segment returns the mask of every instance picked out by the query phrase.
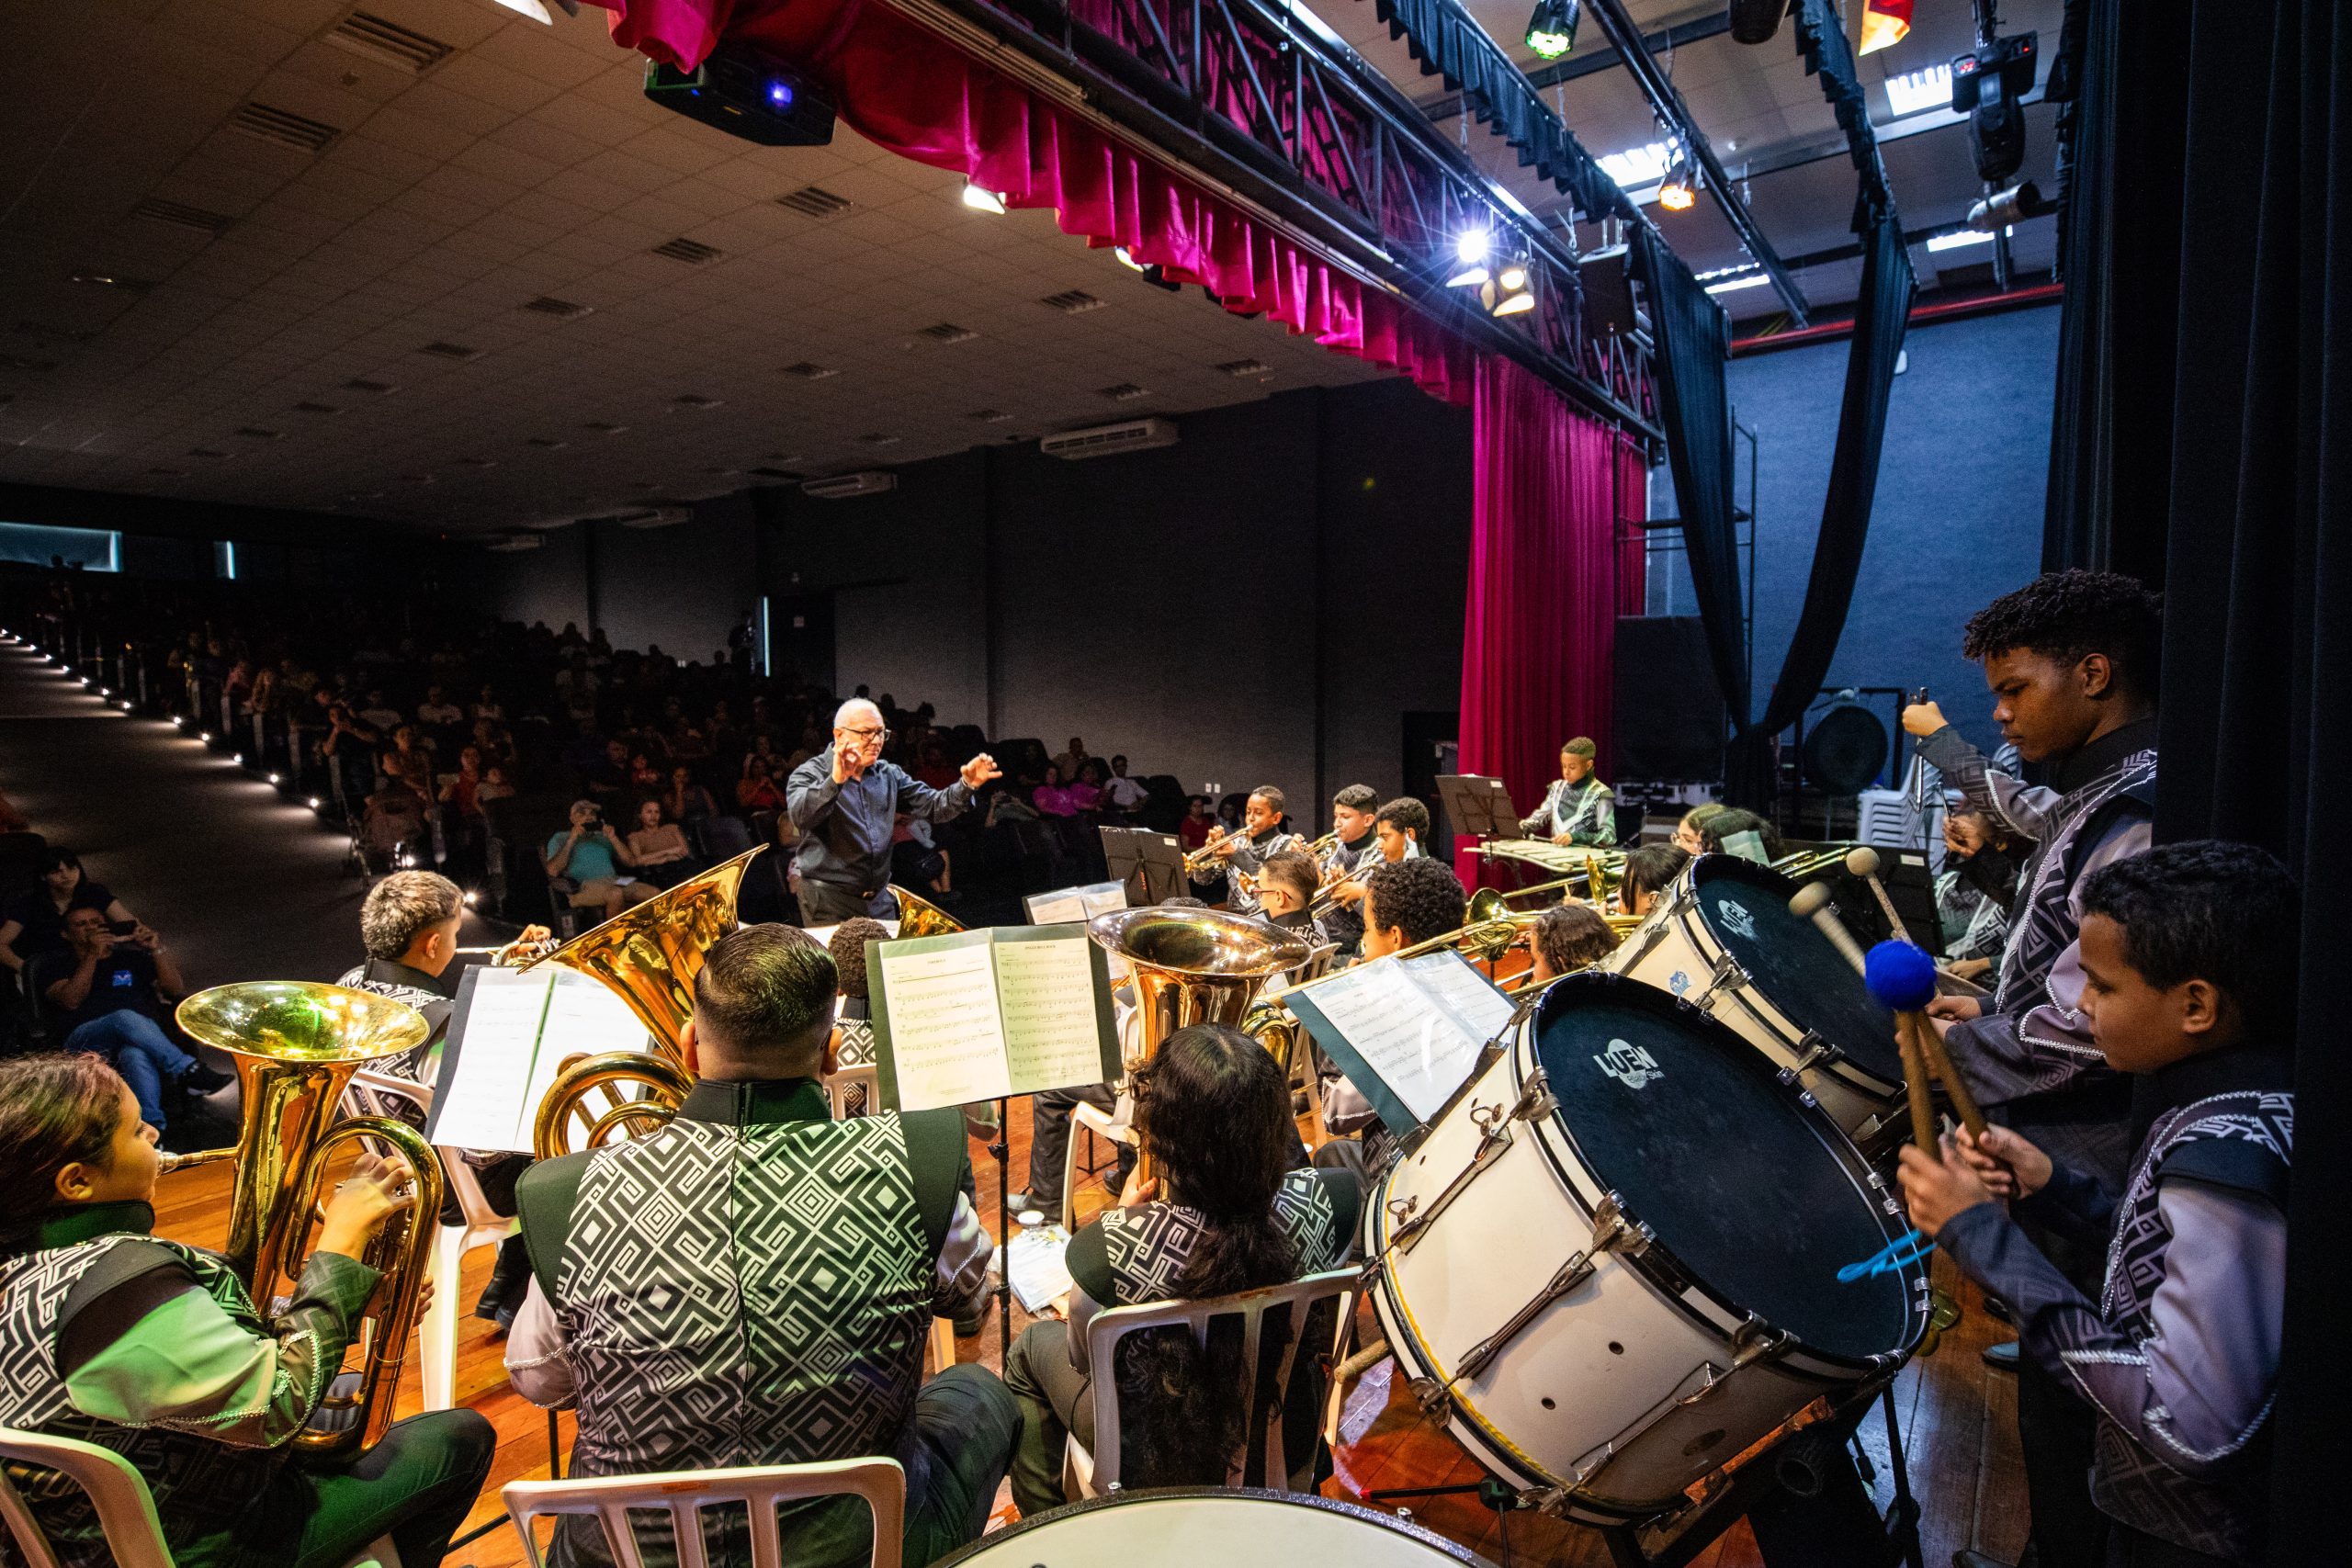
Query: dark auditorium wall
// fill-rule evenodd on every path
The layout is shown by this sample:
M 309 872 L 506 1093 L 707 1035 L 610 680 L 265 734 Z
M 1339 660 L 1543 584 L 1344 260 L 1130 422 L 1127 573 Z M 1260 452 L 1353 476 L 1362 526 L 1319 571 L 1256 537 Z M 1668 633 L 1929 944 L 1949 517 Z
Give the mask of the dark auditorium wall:
M 1470 418 L 1395 381 L 1287 392 L 1257 403 L 1184 415 L 1176 446 L 1075 463 L 1044 456 L 1030 443 L 982 449 L 900 469 L 899 489 L 884 496 L 827 502 L 788 491 L 762 492 L 769 591 L 832 593 L 836 683 L 935 704 L 944 721 L 978 721 L 998 737 L 1038 736 L 1057 749 L 1075 733 L 1101 754 L 1125 750 L 1137 773 L 1174 772 L 1191 787 L 1273 783 L 1310 801 L 1352 781 L 1392 794 L 1402 786 L 1404 714 L 1456 707 L 1471 493 Z
M 758 596 L 752 506 L 748 495 L 739 494 L 694 504 L 692 521 L 669 527 L 633 530 L 605 520 L 546 531 L 539 549 L 484 556 L 485 606 L 505 620 L 543 623 L 559 631 L 568 623 L 603 627 L 615 648 L 641 649 L 654 644 L 680 660 L 707 660 L 724 645 L 727 629 Z
M 1907 367 L 1893 382 L 1884 451 L 1869 538 L 1843 638 L 1826 684 L 1928 686 L 1963 733 L 1988 749 L 1998 742 L 1981 671 L 1959 654 L 1962 626 L 1978 607 L 2033 576 L 2039 569 L 2059 310 L 2042 307 L 1912 328 L 1905 339 Z M 1759 431 L 1754 704 L 1761 711 L 1803 604 L 1838 425 L 1848 345 L 1840 342 L 1736 358 L 1729 367 L 1730 390 L 1740 423 Z

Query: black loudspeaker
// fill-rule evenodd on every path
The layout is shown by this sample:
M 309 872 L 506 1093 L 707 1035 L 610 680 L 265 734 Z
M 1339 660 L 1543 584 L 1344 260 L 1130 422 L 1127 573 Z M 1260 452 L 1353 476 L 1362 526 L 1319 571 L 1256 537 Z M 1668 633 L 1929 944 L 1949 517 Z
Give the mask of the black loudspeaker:
M 1621 244 L 1588 254 L 1579 264 L 1578 272 L 1583 299 L 1584 318 L 1589 331 L 1601 334 L 1627 334 L 1635 331 L 1636 322 L 1629 276 L 1629 254 L 1627 246 Z
M 1614 666 L 1614 772 L 1622 779 L 1675 782 L 1713 782 L 1721 779 L 1727 714 L 1712 666 L 1702 622 L 1695 616 L 1622 617 L 1617 621 Z
M 1852 795 L 1870 785 L 1884 764 L 1888 751 L 1888 737 L 1883 724 L 1867 709 L 1853 703 L 1839 703 L 1806 724 L 1802 754 L 1805 780 L 1829 795 Z

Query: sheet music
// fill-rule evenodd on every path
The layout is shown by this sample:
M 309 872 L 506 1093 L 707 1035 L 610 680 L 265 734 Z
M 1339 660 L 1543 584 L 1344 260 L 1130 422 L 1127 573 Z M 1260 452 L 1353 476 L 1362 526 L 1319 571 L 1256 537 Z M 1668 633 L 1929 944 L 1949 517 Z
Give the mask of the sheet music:
M 1095 915 L 1127 908 L 1125 885 L 1120 881 L 1062 889 L 1024 898 L 1031 923 L 1037 926 L 1086 921 Z
M 530 1152 L 537 1107 L 565 1062 L 572 1056 L 618 1051 L 644 1053 L 650 1043 L 643 1025 L 616 994 L 593 978 L 551 964 L 529 970 L 482 965 L 468 971 L 436 1089 L 428 1136 L 435 1145 L 488 1151 Z
M 977 941 L 915 953 L 882 951 L 881 964 L 887 993 L 889 1042 L 897 1080 L 898 1109 L 910 1111 L 965 1104 L 1010 1093 L 1005 1035 L 999 1018 L 996 968 L 991 947 L 983 931 Z
M 1023 1229 L 1014 1235 L 1005 1250 L 1007 1280 L 1024 1311 L 1033 1314 L 1072 1292 L 1074 1282 L 1064 1261 L 1070 1234 L 1059 1224 Z
M 1419 987 L 1430 995 L 1479 1037 L 1481 1044 L 1510 1021 L 1514 1004 L 1458 952 L 1436 952 L 1401 961 L 1401 965 Z
M 1066 940 L 1006 942 L 994 947 L 998 990 L 1011 1082 L 1025 1092 L 1090 1084 L 1102 1080 L 1101 1041 L 1089 939 L 1074 926 Z
M 1491 1027 L 1475 1034 L 1455 1018 L 1452 1004 L 1442 1000 L 1400 964 L 1374 963 L 1349 971 L 1312 990 L 1315 1005 L 1419 1122 L 1435 1115 L 1467 1075 Z

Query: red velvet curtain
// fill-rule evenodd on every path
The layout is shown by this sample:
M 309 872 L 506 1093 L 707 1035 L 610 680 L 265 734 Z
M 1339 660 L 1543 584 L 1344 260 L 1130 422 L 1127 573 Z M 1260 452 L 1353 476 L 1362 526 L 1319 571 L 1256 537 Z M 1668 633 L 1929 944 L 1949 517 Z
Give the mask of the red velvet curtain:
M 1396 299 L 1279 236 L 1035 92 L 964 54 L 943 38 L 885 6 L 854 0 L 591 0 L 612 12 L 615 41 L 655 58 L 694 66 L 724 37 L 758 45 L 824 83 L 842 120 L 877 145 L 1002 194 L 1009 207 L 1053 208 L 1061 229 L 1097 246 L 1123 245 L 1139 265 L 1158 265 L 1170 280 L 1204 285 L 1229 310 L 1263 315 L 1334 350 L 1404 373 L 1430 394 L 1455 404 L 1470 401 L 1472 355 L 1464 344 Z
M 1547 385 L 1512 362 L 1490 355 L 1480 358 L 1475 378 L 1473 534 L 1464 646 L 1459 761 L 1464 771 L 1501 777 L 1521 810 L 1532 810 L 1557 773 L 1559 747 L 1572 736 L 1589 736 L 1599 744 L 1601 777 L 1608 778 L 1611 750 L 1613 632 L 1620 604 L 1614 527 L 1630 473 L 1639 486 L 1639 455 L 1610 427 L 1576 412 Z

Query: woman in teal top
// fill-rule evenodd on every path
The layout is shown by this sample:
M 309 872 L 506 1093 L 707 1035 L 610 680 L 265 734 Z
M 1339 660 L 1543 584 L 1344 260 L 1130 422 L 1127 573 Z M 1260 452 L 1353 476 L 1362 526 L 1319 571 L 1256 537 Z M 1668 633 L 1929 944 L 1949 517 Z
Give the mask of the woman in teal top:
M 318 1239 L 284 1314 L 265 1322 L 238 1278 L 217 1255 L 151 1235 L 161 1155 L 128 1087 L 98 1056 L 48 1054 L 0 1061 L 0 1427 L 96 1443 L 123 1456 L 147 1479 L 168 1547 L 183 1568 L 334 1568 L 388 1533 L 408 1568 L 436 1565 L 482 1486 L 496 1442 L 491 1423 L 472 1410 L 439 1411 L 398 1423 L 356 1460 L 298 1466 L 291 1448 L 336 1374 L 380 1276 L 359 1260 L 387 1219 L 413 1201 L 387 1168 L 368 1160 L 329 1198 Z M 113 1562 L 86 1495 L 57 1473 L 11 1461 L 6 1469 L 67 1568 L 100 1568 Z

